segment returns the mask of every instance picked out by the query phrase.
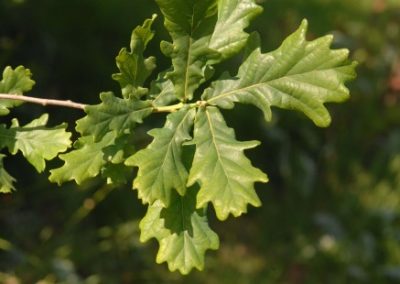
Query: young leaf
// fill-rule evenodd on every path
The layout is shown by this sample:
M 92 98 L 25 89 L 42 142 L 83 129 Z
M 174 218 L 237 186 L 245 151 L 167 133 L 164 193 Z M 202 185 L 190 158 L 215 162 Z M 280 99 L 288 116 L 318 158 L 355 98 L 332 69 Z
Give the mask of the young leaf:
M 153 37 L 155 33 L 151 30 L 151 26 L 156 18 L 156 14 L 150 19 L 145 20 L 142 26 L 138 26 L 132 33 L 130 47 L 130 52 L 125 48 L 121 49 L 120 53 L 116 58 L 116 62 L 119 69 L 120 73 L 113 74 L 112 78 L 120 83 L 122 93 L 124 98 L 138 98 L 147 92 L 142 87 L 145 81 L 152 72 L 156 66 L 154 57 L 144 58 L 143 53 L 148 43 Z
M 28 124 L 21 127 L 16 119 L 13 119 L 11 127 L 8 130 L 3 124 L 0 128 L 0 136 L 2 137 L 0 144 L 8 147 L 10 153 L 15 154 L 20 150 L 26 159 L 35 167 L 38 172 L 42 172 L 45 168 L 45 160 L 50 160 L 56 157 L 60 153 L 66 151 L 69 147 L 71 143 L 70 138 L 71 134 L 65 131 L 66 125 L 63 124 L 52 128 L 47 128 L 48 114 L 44 114 L 39 118 L 34 120 Z
M 323 104 L 327 102 L 340 102 L 348 98 L 350 93 L 343 83 L 355 77 L 355 62 L 351 63 L 347 62 L 348 54 L 347 49 L 331 50 L 332 36 L 326 36 L 310 42 L 305 39 L 308 21 L 304 20 L 298 30 L 287 38 L 278 49 L 270 53 L 262 54 L 259 48 L 250 53 L 240 68 L 237 77 L 219 80 L 210 89 L 206 90 L 202 98 L 210 104 L 225 108 L 233 108 L 234 102 L 249 103 L 261 108 L 267 120 L 271 118 L 271 105 L 286 109 L 293 109 L 303 112 L 318 126 L 324 127 L 330 124 L 331 119 L 328 111 Z
M 199 110 L 196 116 L 194 128 L 194 138 L 193 142 L 196 146 L 196 150 L 188 181 L 188 187 L 198 182 L 201 187 L 197 197 L 197 208 L 202 208 L 210 201 L 213 203 L 217 217 L 221 220 L 225 220 L 231 212 L 236 217 L 246 212 L 248 203 L 259 207 L 261 203 L 254 189 L 254 182 L 268 182 L 267 176 L 260 170 L 252 166 L 250 162 L 245 156 L 243 151 L 257 146 L 260 142 L 256 141 L 239 142 L 235 139 L 235 135 L 233 129 L 227 127 L 223 117 L 216 107 L 208 107 Z
M 218 19 L 214 31 L 210 40 L 209 47 L 214 50 L 218 51 L 221 55 L 220 61 L 228 58 L 238 53 L 246 44 L 249 34 L 243 31 L 249 24 L 251 20 L 263 11 L 262 7 L 256 5 L 254 0 L 220 0 L 218 3 Z
M 3 160 L 5 156 L 4 154 L 0 154 L 0 193 L 10 193 L 15 190 L 15 188 L 13 184 L 15 181 L 15 179 L 4 169 Z
M 21 95 L 26 92 L 30 91 L 35 83 L 31 78 L 32 75 L 29 69 L 27 69 L 22 66 L 18 66 L 14 71 L 11 67 L 6 67 L 3 72 L 3 77 L 0 83 L 0 93 L 7 94 Z M 0 115 L 7 115 L 9 112 L 9 108 L 11 108 L 22 104 L 22 101 L 12 100 L 0 100 Z
M 140 239 L 143 243 L 152 238 L 156 238 L 160 245 L 156 260 L 157 263 L 167 262 L 168 266 L 171 271 L 179 270 L 183 274 L 188 274 L 194 266 L 201 271 L 204 266 L 204 256 L 207 249 L 218 250 L 219 244 L 218 235 L 209 228 L 205 208 L 196 209 L 196 196 L 197 190 L 191 187 L 183 197 L 173 192 L 170 207 L 165 208 L 161 202 L 157 201 L 150 205 L 146 215 L 139 224 L 141 231 Z
M 60 184 L 67 181 L 74 180 L 79 184 L 88 179 L 98 175 L 105 164 L 113 159 L 113 155 L 105 155 L 104 149 L 115 143 L 116 135 L 112 132 L 108 132 L 101 140 L 97 142 L 94 141 L 92 136 L 82 136 L 74 145 L 76 149 L 68 153 L 60 155 L 60 158 L 65 162 L 63 166 L 59 168 L 50 170 L 51 174 L 49 178 L 50 181 Z
M 163 128 L 153 129 L 148 133 L 155 138 L 145 149 L 139 151 L 125 161 L 126 165 L 139 167 L 138 174 L 133 183 L 133 187 L 138 189 L 138 194 L 144 203 L 152 203 L 159 199 L 165 208 L 169 206 L 172 192 L 175 189 L 179 194 L 184 195 L 186 191 L 186 185 L 188 173 L 182 160 L 182 144 L 191 139 L 190 132 L 196 110 L 184 108 L 167 116 L 167 120 Z
M 153 109 L 150 101 L 144 101 L 132 99 L 123 99 L 116 97 L 110 92 L 100 94 L 100 96 L 102 103 L 97 105 L 89 106 L 85 107 L 85 111 L 88 115 L 77 121 L 76 129 L 83 135 L 93 135 L 96 141 L 102 139 L 108 132 L 113 131 L 120 133 L 129 133 L 136 123 L 142 123 L 143 118 L 152 113 Z

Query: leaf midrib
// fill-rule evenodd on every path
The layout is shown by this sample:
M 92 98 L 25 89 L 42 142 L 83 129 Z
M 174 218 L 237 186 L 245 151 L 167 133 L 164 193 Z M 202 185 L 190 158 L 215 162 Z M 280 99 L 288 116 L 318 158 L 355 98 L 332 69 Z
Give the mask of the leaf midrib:
M 178 124 L 175 131 L 172 136 L 167 146 L 167 150 L 165 152 L 162 163 L 158 169 L 157 173 L 157 177 L 152 184 L 153 186 L 155 182 L 155 180 L 158 180 L 161 170 L 166 162 L 168 154 L 171 150 L 172 145 L 178 132 L 178 130 L 181 126 L 186 120 L 188 113 L 189 115 L 190 110 L 189 110 Z M 163 183 L 164 185 L 164 182 Z
M 254 84 L 241 88 L 232 90 L 225 93 L 220 94 L 211 98 L 207 100 L 207 103 L 226 97 L 235 95 L 236 93 L 245 92 L 250 89 L 261 87 L 261 86 L 266 85 L 270 86 L 272 82 L 280 80 L 284 80 L 285 78 L 289 78 L 294 76 L 303 75 L 313 72 L 318 71 L 327 71 L 332 69 L 336 69 L 341 67 L 343 66 L 338 66 L 334 68 L 328 68 L 313 70 L 309 70 L 305 72 L 293 74 L 288 74 L 284 76 L 270 80 Z

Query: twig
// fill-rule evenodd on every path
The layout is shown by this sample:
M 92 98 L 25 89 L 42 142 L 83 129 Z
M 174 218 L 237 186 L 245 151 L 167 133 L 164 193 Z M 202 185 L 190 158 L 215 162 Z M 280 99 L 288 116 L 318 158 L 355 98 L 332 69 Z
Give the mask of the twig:
M 85 110 L 84 109 L 86 105 L 84 104 L 78 103 L 68 100 L 61 100 L 47 99 L 32 97 L 19 95 L 5 94 L 0 94 L 0 100 L 2 99 L 17 100 L 31 103 L 40 104 L 44 106 L 49 105 L 60 106 L 79 109 Z

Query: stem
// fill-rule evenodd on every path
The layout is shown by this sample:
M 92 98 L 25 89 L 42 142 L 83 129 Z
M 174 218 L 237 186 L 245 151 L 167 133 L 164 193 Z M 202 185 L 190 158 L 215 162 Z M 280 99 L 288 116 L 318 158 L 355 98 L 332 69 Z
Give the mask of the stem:
M 60 106 L 79 109 L 84 110 L 84 109 L 86 105 L 84 104 L 78 103 L 68 100 L 61 100 L 47 99 L 32 97 L 19 95 L 7 94 L 0 94 L 0 100 L 2 99 L 17 100 L 32 103 L 39 104 L 44 106 L 49 105 Z
M 182 102 L 174 105 L 158 107 L 154 107 L 154 112 L 173 112 L 178 110 L 184 106 L 184 105 Z
M 180 102 L 180 103 L 168 106 L 156 107 L 152 107 L 155 109 L 152 111 L 158 113 L 163 112 L 174 112 L 184 107 L 188 107 L 191 108 L 201 106 L 204 104 L 204 101 L 197 101 L 197 102 L 189 104 L 184 104 L 186 103 Z

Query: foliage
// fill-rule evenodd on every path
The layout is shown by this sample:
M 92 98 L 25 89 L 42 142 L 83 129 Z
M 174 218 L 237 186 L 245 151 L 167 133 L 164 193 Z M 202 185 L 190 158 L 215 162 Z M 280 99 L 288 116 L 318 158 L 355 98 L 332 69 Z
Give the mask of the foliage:
M 100 94 L 101 104 L 85 106 L 86 116 L 77 122 L 76 130 L 80 135 L 70 152 L 60 155 L 65 165 L 51 170 L 50 180 L 59 184 L 72 180 L 79 184 L 100 174 L 111 183 L 128 180 L 133 167 L 138 167 L 138 173 L 132 184 L 142 202 L 149 208 L 140 225 L 142 242 L 154 237 L 161 243 L 156 262 L 167 262 L 170 269 L 186 274 L 194 267 L 202 269 L 204 265 L 204 254 L 207 249 L 217 249 L 219 244 L 218 236 L 211 230 L 207 220 L 208 203 L 212 203 L 218 220 L 225 220 L 229 215 L 240 216 L 247 211 L 247 205 L 260 206 L 261 202 L 254 189 L 255 182 L 268 182 L 268 177 L 245 157 L 244 150 L 256 147 L 259 141 L 237 141 L 234 130 L 227 126 L 221 109 L 231 109 L 238 103 L 252 104 L 261 109 L 267 122 L 271 120 L 271 107 L 296 110 L 306 114 L 317 126 L 328 127 L 331 118 L 324 104 L 328 102 L 340 102 L 348 98 L 349 93 L 343 83 L 355 77 L 354 69 L 356 64 L 348 61 L 348 50 L 330 48 L 332 37 L 328 36 L 310 41 L 306 41 L 307 21 L 303 20 L 299 28 L 274 51 L 262 54 L 258 33 L 250 35 L 244 30 L 252 19 L 262 11 L 261 7 L 251 0 L 202 1 L 158 0 L 158 4 L 165 19 L 164 23 L 173 43 L 161 41 L 161 51 L 172 60 L 172 67 L 159 73 L 156 80 L 148 82 L 155 65 L 154 57 L 145 57 L 144 51 L 154 35 L 151 27 L 156 17 L 147 20 L 132 32 L 130 50 L 122 49 L 116 59 L 119 72 L 112 77 L 121 85 L 121 98 L 110 92 Z M 2 125 L 2 131 L 7 138 L 2 144 L 13 154 L 20 150 L 39 172 L 44 169 L 44 159 L 51 159 L 68 148 L 70 134 L 65 131 L 65 124 L 49 129 L 45 128 L 47 117 L 43 116 L 21 128 L 15 121 L 10 128 Z M 135 152 L 133 138 L 136 126 L 151 114 L 169 112 L 164 127 L 150 130 L 153 141 L 145 148 Z M 216 65 L 240 53 L 244 50 L 243 61 L 235 77 L 226 72 L 210 84 Z M 5 84 L 3 92 L 18 93 L 29 91 L 28 79 L 31 74 L 27 73 L 14 84 L 20 89 Z M 11 176 L 2 168 L 2 191 L 9 191 L 13 188 Z M 14 105 L 4 104 L 6 110 Z

